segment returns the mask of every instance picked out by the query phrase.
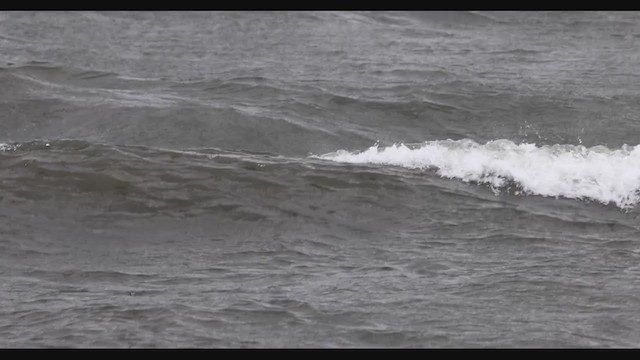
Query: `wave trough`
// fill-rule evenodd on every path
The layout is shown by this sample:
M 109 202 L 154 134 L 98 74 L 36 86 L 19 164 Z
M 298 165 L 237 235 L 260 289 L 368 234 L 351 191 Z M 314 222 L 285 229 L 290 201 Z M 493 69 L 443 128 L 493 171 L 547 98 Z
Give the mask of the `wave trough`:
M 450 140 L 429 141 L 417 146 L 408 146 L 404 144 L 396 144 L 387 147 L 373 146 L 363 152 L 351 152 L 343 150 L 319 156 L 323 159 L 339 162 L 362 164 L 379 164 L 399 166 L 414 169 L 436 169 L 437 174 L 443 177 L 459 179 L 465 182 L 475 182 L 489 185 L 496 191 L 515 185 L 518 194 L 537 195 L 549 197 L 563 197 L 573 199 L 590 199 L 606 204 L 613 203 L 623 209 L 630 209 L 640 201 L 640 146 L 624 146 L 619 149 L 610 149 L 604 146 L 587 147 L 571 145 L 538 146 L 530 143 L 517 144 L 508 140 L 497 140 L 481 144 L 468 139 L 454 141 Z

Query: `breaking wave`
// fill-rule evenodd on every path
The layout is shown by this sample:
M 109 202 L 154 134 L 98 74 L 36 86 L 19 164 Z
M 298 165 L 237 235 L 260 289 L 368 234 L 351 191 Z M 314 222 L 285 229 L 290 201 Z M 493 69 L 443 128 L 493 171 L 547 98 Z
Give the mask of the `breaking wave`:
M 640 146 L 623 146 L 619 149 L 610 149 L 604 146 L 587 147 L 571 145 L 538 146 L 534 144 L 526 143 L 517 144 L 508 140 L 497 140 L 481 144 L 469 139 L 457 140 L 429 141 L 416 146 L 397 144 L 387 147 L 373 146 L 363 152 L 350 152 L 343 150 L 319 156 L 323 159 L 345 163 L 394 165 L 414 169 L 436 169 L 437 174 L 443 177 L 459 179 L 465 182 L 476 182 L 490 185 L 496 192 L 514 183 L 518 189 L 516 193 L 554 197 L 562 197 L 574 199 L 591 199 L 605 204 L 614 203 L 622 209 L 633 208 L 640 200 Z

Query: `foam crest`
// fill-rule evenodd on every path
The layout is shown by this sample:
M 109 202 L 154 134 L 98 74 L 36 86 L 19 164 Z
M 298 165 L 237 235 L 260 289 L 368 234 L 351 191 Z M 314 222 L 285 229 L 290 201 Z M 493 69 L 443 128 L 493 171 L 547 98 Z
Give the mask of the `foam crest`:
M 12 145 L 4 143 L 0 143 L 0 151 L 14 151 L 18 148 L 17 147 L 16 145 Z
M 612 150 L 602 146 L 590 147 L 567 145 L 539 146 L 527 143 L 516 144 L 508 140 L 495 140 L 482 145 L 470 140 L 428 141 L 414 148 L 402 144 L 385 147 L 374 146 L 362 152 L 350 152 L 342 150 L 319 157 L 337 162 L 393 165 L 416 169 L 436 169 L 438 175 L 448 178 L 455 178 L 467 182 L 476 182 L 490 185 L 496 191 L 507 186 L 511 183 L 515 183 L 519 193 L 552 197 L 563 197 L 575 199 L 592 199 L 604 204 L 615 203 L 619 208 L 627 209 L 636 205 L 640 200 L 640 146 L 626 146 Z

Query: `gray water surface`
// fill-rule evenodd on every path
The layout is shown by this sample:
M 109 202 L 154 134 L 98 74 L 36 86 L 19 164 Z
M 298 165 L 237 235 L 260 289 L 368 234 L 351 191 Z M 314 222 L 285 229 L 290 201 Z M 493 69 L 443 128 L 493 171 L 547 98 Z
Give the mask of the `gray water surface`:
M 449 347 L 638 347 L 640 343 L 640 219 L 635 205 L 626 209 L 592 200 L 525 194 L 442 176 L 435 170 L 331 161 L 315 156 L 342 150 L 357 152 L 375 145 L 470 139 L 480 144 L 500 139 L 540 146 L 563 144 L 614 149 L 638 144 L 640 109 L 640 12 L 0 12 L 0 251 L 0 347 Z

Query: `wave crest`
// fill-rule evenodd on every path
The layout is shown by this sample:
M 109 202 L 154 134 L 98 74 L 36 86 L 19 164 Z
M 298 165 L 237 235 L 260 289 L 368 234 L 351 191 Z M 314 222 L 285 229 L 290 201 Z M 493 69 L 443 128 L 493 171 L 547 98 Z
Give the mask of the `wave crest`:
M 624 146 L 619 149 L 610 149 L 604 146 L 587 147 L 571 145 L 538 146 L 534 144 L 526 143 L 517 144 L 508 140 L 495 140 L 482 145 L 472 140 L 455 140 L 431 141 L 415 146 L 400 144 L 385 147 L 373 146 L 363 152 L 350 152 L 343 150 L 319 156 L 320 158 L 337 162 L 393 165 L 416 169 L 436 168 L 439 176 L 459 179 L 465 182 L 474 182 L 487 184 L 497 191 L 515 182 L 521 193 L 526 194 L 577 199 L 591 199 L 605 204 L 614 203 L 622 209 L 633 208 L 640 200 L 640 146 Z
M 13 145 L 4 143 L 0 143 L 0 151 L 14 151 L 20 146 L 16 145 Z

